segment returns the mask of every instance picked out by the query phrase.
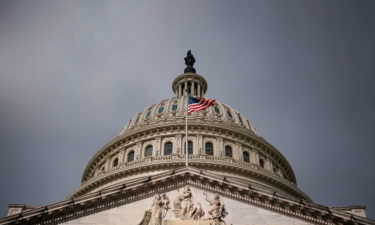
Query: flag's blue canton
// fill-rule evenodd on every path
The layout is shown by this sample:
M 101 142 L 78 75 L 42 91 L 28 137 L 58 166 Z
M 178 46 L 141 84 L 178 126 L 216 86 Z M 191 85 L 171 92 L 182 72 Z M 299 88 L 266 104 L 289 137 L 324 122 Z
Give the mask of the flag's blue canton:
M 190 104 L 188 105 L 198 103 L 201 101 L 199 99 L 192 97 L 189 96 L 189 100 L 188 104 Z

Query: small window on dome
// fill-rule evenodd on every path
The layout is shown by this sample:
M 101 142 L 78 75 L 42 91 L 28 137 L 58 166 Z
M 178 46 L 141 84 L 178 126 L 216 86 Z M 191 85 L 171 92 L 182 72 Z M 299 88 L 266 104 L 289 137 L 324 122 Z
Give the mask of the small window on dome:
M 164 106 L 161 106 L 160 108 L 159 106 L 158 113 L 159 114 L 163 113 L 164 110 Z
M 171 108 L 172 111 L 176 111 L 178 107 L 178 105 L 177 104 L 173 104 Z
M 213 144 L 210 142 L 206 142 L 205 145 L 205 153 L 208 155 L 213 155 L 214 151 L 213 153 L 214 150 L 213 149 Z
M 164 155 L 171 155 L 173 152 L 173 144 L 170 142 L 168 142 L 164 144 Z
M 134 151 L 130 151 L 128 154 L 127 162 L 129 162 L 134 161 L 135 152 Z
M 225 156 L 228 157 L 232 157 L 232 147 L 228 145 L 226 146 L 225 147 Z
M 193 154 L 193 142 L 189 140 L 188 143 L 188 154 Z M 184 152 L 186 155 L 186 143 L 185 141 L 184 150 L 185 148 Z
M 246 151 L 244 151 L 243 154 L 243 159 L 244 161 L 249 163 L 250 161 L 249 153 Z
M 116 158 L 113 160 L 113 167 L 114 167 L 118 166 L 119 160 L 120 159 Z
M 220 114 L 221 112 L 219 108 L 220 107 L 215 106 L 214 109 L 215 113 Z
M 153 152 L 153 148 L 152 145 L 148 145 L 145 149 L 145 154 L 144 152 L 145 157 L 149 157 L 152 156 Z
M 232 119 L 233 117 L 232 112 L 231 114 L 230 110 L 227 110 L 227 113 L 228 117 Z
M 145 116 L 146 119 L 150 118 L 151 114 L 151 111 L 147 111 L 146 115 Z
M 259 166 L 262 168 L 264 168 L 265 164 L 263 159 L 259 159 Z

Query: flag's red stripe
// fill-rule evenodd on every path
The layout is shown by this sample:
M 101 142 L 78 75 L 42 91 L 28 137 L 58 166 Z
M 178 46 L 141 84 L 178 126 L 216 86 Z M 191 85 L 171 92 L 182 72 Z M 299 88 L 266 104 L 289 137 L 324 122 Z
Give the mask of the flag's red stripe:
M 202 102 L 189 105 L 189 108 L 198 108 L 202 106 L 212 106 L 215 101 L 216 100 L 210 100 Z
M 188 113 L 190 113 L 194 111 L 200 111 L 208 108 L 209 107 L 214 105 L 215 100 L 213 99 L 197 98 L 201 101 L 198 103 L 196 103 L 188 105 Z

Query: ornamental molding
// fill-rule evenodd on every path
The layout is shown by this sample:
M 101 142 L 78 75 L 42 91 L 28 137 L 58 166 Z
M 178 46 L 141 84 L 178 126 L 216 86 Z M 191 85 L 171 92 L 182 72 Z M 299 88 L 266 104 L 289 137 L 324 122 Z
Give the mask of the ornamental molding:
M 282 195 L 276 192 L 269 192 L 252 186 L 245 182 L 232 181 L 223 176 L 188 167 L 178 169 L 169 171 L 156 175 L 124 182 L 104 189 L 100 191 L 69 199 L 64 201 L 30 210 L 0 219 L 0 224 L 26 224 L 45 225 L 61 223 L 127 204 L 154 196 L 159 193 L 164 193 L 181 188 L 187 185 L 194 187 L 203 191 L 207 191 L 218 194 L 225 197 L 248 204 L 315 224 L 328 225 L 375 225 L 375 221 L 362 217 L 350 214 L 331 208 L 300 199 Z
M 288 172 L 292 180 L 296 183 L 296 178 L 291 166 L 286 159 L 276 148 L 261 137 L 253 134 L 247 129 L 235 127 L 232 125 L 228 125 L 220 123 L 215 123 L 203 121 L 197 121 L 193 120 L 190 121 L 189 130 L 193 132 L 202 132 L 208 136 L 213 131 L 212 135 L 219 135 L 232 136 L 232 138 L 240 139 L 243 144 L 247 145 L 250 143 L 256 146 L 258 150 L 263 151 L 267 154 L 278 159 L 277 161 L 281 162 L 281 166 Z M 120 136 L 118 136 L 104 146 L 91 158 L 84 171 L 81 182 L 84 182 L 96 163 L 107 156 L 111 152 L 126 145 L 130 145 L 145 136 L 155 135 L 156 136 L 161 134 L 166 131 L 172 131 L 176 133 L 182 133 L 184 129 L 184 122 L 182 118 L 181 121 L 174 120 L 170 122 L 164 122 L 161 124 L 155 124 L 145 125 L 138 128 L 129 130 Z
M 289 182 L 273 173 L 264 169 L 260 169 L 255 165 L 237 160 L 232 159 L 228 159 L 228 157 L 218 156 L 196 155 L 189 155 L 189 165 L 203 169 L 216 170 L 221 170 L 244 176 L 245 177 L 251 177 L 262 182 L 265 184 L 271 184 L 282 190 L 284 190 L 291 195 L 298 196 L 304 199 L 311 200 L 308 196 L 298 189 L 298 187 L 293 183 Z M 104 184 L 106 184 L 131 175 L 153 171 L 171 169 L 184 166 L 185 162 L 185 157 L 181 155 L 171 155 L 167 156 L 155 156 L 120 164 L 120 165 L 94 177 L 81 184 L 79 188 L 69 195 L 69 197 L 75 197 L 86 193 Z

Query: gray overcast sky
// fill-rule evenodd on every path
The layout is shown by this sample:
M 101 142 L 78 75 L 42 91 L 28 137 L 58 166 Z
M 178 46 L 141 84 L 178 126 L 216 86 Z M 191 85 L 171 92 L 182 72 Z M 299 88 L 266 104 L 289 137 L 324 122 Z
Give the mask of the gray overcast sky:
M 171 84 L 174 78 L 183 72 L 185 51 L 191 49 L 196 59 L 196 71 L 206 78 L 209 85 L 207 97 L 218 99 L 243 113 L 262 136 L 279 149 L 290 162 L 296 174 L 298 186 L 316 202 L 328 206 L 365 205 L 370 218 L 375 219 L 375 178 L 374 169 L 375 89 L 375 1 L 300 0 L 218 1 L 171 1 L 7 1 L 1 0 L 0 5 L 0 172 L 1 179 L 0 215 L 5 216 L 7 203 L 23 203 L 33 205 L 44 205 L 62 200 L 80 184 L 80 178 L 86 164 L 98 149 L 118 134 L 127 121 L 144 108 L 163 99 L 172 97 Z

